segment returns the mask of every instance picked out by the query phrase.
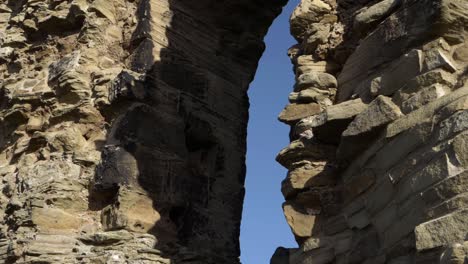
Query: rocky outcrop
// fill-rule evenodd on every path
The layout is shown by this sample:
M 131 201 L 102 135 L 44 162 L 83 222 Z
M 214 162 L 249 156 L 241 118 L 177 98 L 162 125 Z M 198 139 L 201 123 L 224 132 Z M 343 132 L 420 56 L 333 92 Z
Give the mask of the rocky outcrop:
M 293 63 L 296 76 L 296 84 L 289 98 L 291 103 L 281 113 L 279 120 L 291 126 L 291 144 L 278 154 L 277 161 L 289 170 L 281 189 L 286 200 L 283 206 L 285 217 L 299 245 L 296 249 L 278 248 L 270 261 L 275 264 L 336 263 L 392 264 L 399 263 L 466 263 L 468 257 L 466 248 L 468 229 L 467 215 L 468 123 L 467 39 L 468 2 L 439 0 L 404 1 L 386 0 L 366 1 L 324 0 L 303 0 L 291 16 L 291 34 L 300 42 L 288 51 Z
M 244 190 L 246 125 L 248 116 L 247 89 L 264 48 L 263 38 L 271 22 L 280 12 L 286 1 L 254 1 L 90 0 L 5 0 L 0 2 L 0 263 L 239 263 L 239 230 Z

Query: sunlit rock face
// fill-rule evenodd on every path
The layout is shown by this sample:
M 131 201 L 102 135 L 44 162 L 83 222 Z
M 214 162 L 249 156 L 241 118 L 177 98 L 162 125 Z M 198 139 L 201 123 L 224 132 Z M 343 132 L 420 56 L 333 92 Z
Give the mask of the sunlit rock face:
M 278 154 L 277 161 L 289 170 L 281 188 L 286 200 L 283 206 L 285 217 L 300 247 L 294 249 L 278 248 L 271 259 L 271 264 L 352 264 L 441 263 L 445 264 L 466 263 L 468 256 L 468 184 L 468 84 L 467 80 L 468 52 L 468 1 L 428 0 L 417 1 L 395 0 L 368 1 L 302 0 L 291 16 L 291 33 L 299 43 L 288 50 L 296 75 L 296 84 L 289 98 L 290 104 L 279 114 L 279 120 L 291 126 L 291 143 Z
M 264 48 L 263 39 L 269 26 L 286 1 L 254 1 L 90 0 L 56 1 L 34 0 L 6 0 L 0 2 L 0 263 L 239 263 L 239 229 L 244 192 L 246 127 L 248 116 L 247 89 Z

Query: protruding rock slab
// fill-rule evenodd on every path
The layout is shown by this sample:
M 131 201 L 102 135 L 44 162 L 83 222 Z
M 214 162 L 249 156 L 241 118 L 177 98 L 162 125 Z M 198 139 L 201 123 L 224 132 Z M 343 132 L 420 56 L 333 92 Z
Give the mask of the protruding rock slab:
M 276 160 L 282 165 L 287 168 L 292 168 L 293 163 L 304 160 L 311 160 L 318 161 L 333 160 L 335 156 L 336 148 L 335 146 L 322 144 L 315 142 L 312 140 L 303 139 L 305 140 L 297 140 L 292 142 L 277 155 Z
M 312 236 L 314 234 L 314 230 L 316 218 L 316 215 L 308 214 L 305 210 L 294 204 L 287 202 L 283 204 L 283 209 L 286 220 L 292 231 L 296 237 L 304 238 Z
M 377 23 L 381 21 L 389 15 L 401 4 L 402 0 L 383 0 L 369 7 L 365 7 L 359 11 L 355 18 L 354 23 L 354 30 L 359 33 L 364 33 L 373 26 Z
M 323 113 L 304 119 L 297 125 L 298 131 L 306 130 L 312 128 L 314 136 L 318 141 L 333 144 L 338 144 L 342 133 L 359 113 L 363 112 L 367 107 L 367 105 L 363 103 L 361 99 L 356 99 L 327 107 Z
M 399 108 L 392 102 L 390 98 L 383 96 L 378 96 L 368 107 L 368 108 L 358 115 L 356 117 L 342 134 L 340 144 L 337 152 L 339 159 L 346 160 L 353 156 L 355 156 L 367 147 L 369 143 L 378 136 L 379 131 L 387 124 L 403 116 Z
M 383 96 L 379 96 L 370 104 L 369 104 L 368 108 L 358 115 L 356 117 L 351 123 L 348 127 L 343 133 L 343 137 L 347 137 L 356 136 L 362 134 L 367 133 L 392 121 L 397 119 L 403 115 L 398 107 L 392 102 L 390 98 Z
M 287 198 L 297 194 L 300 190 L 305 189 L 311 187 L 326 186 L 335 184 L 336 180 L 336 167 L 333 165 L 323 161 L 305 161 L 300 163 L 304 164 L 303 165 L 293 170 L 289 171 L 287 178 L 282 182 L 282 188 L 281 188 L 283 195 Z
M 320 105 L 316 103 L 302 104 L 296 104 L 294 103 L 287 106 L 286 107 L 280 114 L 278 118 L 281 122 L 288 124 L 294 124 L 298 122 L 300 120 L 306 117 L 314 115 L 320 113 L 321 111 Z

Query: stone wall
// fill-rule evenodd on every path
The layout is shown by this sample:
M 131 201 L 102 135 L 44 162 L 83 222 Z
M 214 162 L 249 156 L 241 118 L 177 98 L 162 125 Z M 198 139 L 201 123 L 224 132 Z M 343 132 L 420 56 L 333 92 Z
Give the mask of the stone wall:
M 272 264 L 341 263 L 387 264 L 425 263 L 462 264 L 468 261 L 468 44 L 468 2 L 464 0 L 336 0 L 303 0 L 291 16 L 291 33 L 299 43 L 289 50 L 296 77 L 294 89 L 289 98 L 290 103 L 279 116 L 279 120 L 291 126 L 291 144 L 279 153 L 276 160 L 289 170 L 281 189 L 286 201 L 283 205 L 284 214 L 299 245 L 297 249 L 278 248 L 271 260 Z
M 239 263 L 239 230 L 244 193 L 246 124 L 248 117 L 247 89 L 264 48 L 263 39 L 269 26 L 286 1 L 248 0 L 222 1 L 200 0 L 0 0 L 0 263 Z

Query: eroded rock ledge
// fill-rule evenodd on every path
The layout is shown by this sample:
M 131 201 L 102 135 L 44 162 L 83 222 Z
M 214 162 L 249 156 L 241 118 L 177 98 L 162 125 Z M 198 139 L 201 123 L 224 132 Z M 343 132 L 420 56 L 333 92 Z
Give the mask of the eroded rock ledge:
M 286 1 L 243 0 L 239 1 L 127 0 L 2 0 L 0 7 L 0 263 L 239 263 L 239 230 L 244 190 L 244 165 L 246 126 L 248 115 L 248 101 L 246 92 L 264 48 L 263 39 L 269 26 Z
M 379 1 L 303 0 L 291 16 L 291 34 L 300 42 L 289 50 L 296 77 L 296 84 L 289 98 L 290 103 L 279 116 L 279 120 L 291 126 L 291 144 L 280 152 L 276 160 L 290 171 L 282 184 L 282 191 L 286 200 L 283 206 L 285 217 L 299 245 L 297 249 L 278 248 L 271 260 L 272 264 L 338 263 L 361 264 L 431 263 L 458 264 L 466 263 L 468 256 L 468 155 L 468 85 L 467 81 L 468 57 L 468 2 L 461 0 L 383 0 Z

